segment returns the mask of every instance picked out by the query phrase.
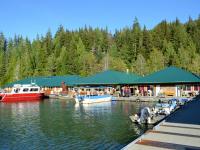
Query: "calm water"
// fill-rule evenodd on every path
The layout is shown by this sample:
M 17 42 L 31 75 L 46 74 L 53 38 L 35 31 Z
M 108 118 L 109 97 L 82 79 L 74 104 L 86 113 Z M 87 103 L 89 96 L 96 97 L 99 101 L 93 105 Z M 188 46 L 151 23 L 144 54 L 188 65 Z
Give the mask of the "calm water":
M 146 103 L 122 102 L 115 102 L 117 101 L 86 105 L 76 105 L 73 101 L 57 100 L 47 100 L 49 99 L 38 102 L 12 103 L 0 103 L 0 149 L 27 149 L 25 150 L 34 149 L 75 149 L 120 149 L 136 138 L 146 130 L 146 127 L 142 127 L 134 124 L 129 120 L 128 116 L 136 112 L 140 106 L 150 105 Z

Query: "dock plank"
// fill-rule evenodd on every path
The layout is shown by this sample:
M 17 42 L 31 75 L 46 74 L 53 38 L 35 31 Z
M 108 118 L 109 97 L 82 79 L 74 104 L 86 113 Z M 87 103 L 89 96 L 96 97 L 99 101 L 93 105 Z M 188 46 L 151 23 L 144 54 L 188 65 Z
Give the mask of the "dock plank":
M 135 145 L 130 147 L 129 150 L 173 150 L 168 148 L 163 148 L 157 147 L 146 145 L 135 144 Z
M 200 130 L 194 129 L 190 128 L 192 129 L 178 128 L 176 128 L 168 126 L 161 126 L 156 130 L 159 131 L 167 132 L 178 133 L 186 134 L 195 135 L 200 135 Z
M 168 134 L 168 135 L 161 133 L 151 133 L 147 134 L 143 139 L 146 140 L 150 140 L 162 142 L 177 144 L 181 144 L 180 145 L 182 144 L 190 146 L 195 146 L 200 148 L 200 138 L 196 137 L 192 137 L 177 135 Z

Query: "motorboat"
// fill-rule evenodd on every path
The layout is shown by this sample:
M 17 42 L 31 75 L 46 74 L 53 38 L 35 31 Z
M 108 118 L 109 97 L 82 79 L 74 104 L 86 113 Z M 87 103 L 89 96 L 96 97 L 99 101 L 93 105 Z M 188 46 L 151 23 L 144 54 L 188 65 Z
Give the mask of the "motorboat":
M 58 95 L 58 99 L 68 100 L 72 100 L 74 98 L 72 96 L 66 95 Z
M 110 95 L 79 95 L 75 97 L 76 104 L 77 103 L 88 104 L 95 103 L 104 102 L 111 101 L 112 100 L 112 96 Z
M 179 106 L 180 105 L 184 105 L 191 100 L 188 98 L 179 98 L 178 101 Z
M 39 86 L 34 83 L 30 83 L 32 84 L 17 84 L 13 85 L 12 89 L 10 93 L 6 92 L 4 92 L 0 93 L 0 101 L 3 102 L 13 102 L 24 101 L 28 101 L 41 100 L 44 96 L 44 92 L 42 92 Z
M 168 115 L 173 111 L 176 109 L 177 105 L 177 100 L 176 99 L 172 99 L 168 101 L 168 103 L 161 102 L 157 103 L 154 107 L 154 113 L 157 114 L 161 114 Z
M 166 103 L 159 101 L 153 108 L 145 107 L 140 110 L 138 114 L 136 114 L 129 116 L 132 122 L 140 124 L 151 124 L 155 125 L 156 124 L 164 119 L 175 110 L 177 109 L 177 101 L 176 99 L 172 99 L 167 102 L 169 103 Z
M 154 114 L 152 110 L 148 107 L 144 107 L 138 114 L 136 114 L 129 116 L 129 117 L 133 123 L 140 124 L 154 125 L 156 124 L 162 120 L 167 116 L 165 115 Z
M 141 124 L 143 123 L 147 124 L 145 123 L 150 123 L 151 114 L 150 109 L 149 107 L 145 107 L 142 109 L 141 110 L 139 113 L 140 114 L 135 114 L 135 115 L 130 117 L 130 118 L 133 122 Z

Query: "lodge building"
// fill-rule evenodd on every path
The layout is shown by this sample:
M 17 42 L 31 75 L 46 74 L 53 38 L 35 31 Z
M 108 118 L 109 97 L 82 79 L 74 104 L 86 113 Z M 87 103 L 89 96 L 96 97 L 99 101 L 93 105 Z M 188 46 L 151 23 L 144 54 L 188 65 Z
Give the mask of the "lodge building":
M 32 82 L 34 82 L 40 86 L 47 95 L 52 94 L 58 94 L 64 91 L 62 86 L 61 88 L 61 83 L 65 83 L 67 86 L 67 93 L 72 94 L 77 89 L 81 89 L 86 90 L 91 88 L 100 89 L 109 92 L 110 94 L 114 94 L 118 93 L 121 96 L 130 96 L 134 95 L 141 96 L 193 96 L 198 94 L 200 90 L 200 77 L 192 73 L 180 68 L 174 67 L 168 67 L 164 69 L 153 73 L 143 77 L 132 73 L 122 72 L 110 70 L 105 71 L 86 77 L 81 77 L 77 75 L 55 76 L 35 77 L 31 77 L 11 83 L 10 83 L 5 86 L 5 90 L 9 91 L 14 84 L 29 84 Z

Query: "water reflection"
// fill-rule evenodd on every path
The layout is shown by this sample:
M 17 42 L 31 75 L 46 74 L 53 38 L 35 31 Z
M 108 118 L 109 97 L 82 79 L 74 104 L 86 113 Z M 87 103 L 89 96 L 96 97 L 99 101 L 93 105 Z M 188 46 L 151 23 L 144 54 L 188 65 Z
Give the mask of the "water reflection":
M 16 143 L 20 143 L 23 142 L 25 148 L 30 146 L 34 138 L 35 134 L 39 133 L 38 132 L 38 128 L 39 108 L 39 101 L 34 101 L 36 102 L 32 102 L 6 103 L 0 103 L 0 141 L 1 149 L 20 149 L 21 147 Z
M 145 131 L 145 128 L 131 123 L 128 117 L 131 114 L 136 113 L 141 105 L 150 105 L 146 103 L 142 104 L 129 102 L 115 102 L 117 101 L 84 105 L 80 104 L 76 104 L 72 101 L 60 100 L 45 100 L 40 102 L 16 103 L 0 103 L 0 149 L 72 149 L 120 149 L 134 139 L 143 132 Z
M 86 104 L 79 104 L 79 103 L 77 104 L 76 102 L 75 106 L 75 110 L 81 113 L 81 114 L 85 114 L 89 116 L 97 116 L 105 114 L 107 114 L 111 113 L 111 106 L 112 102 L 102 102 L 104 103 L 100 103 Z

